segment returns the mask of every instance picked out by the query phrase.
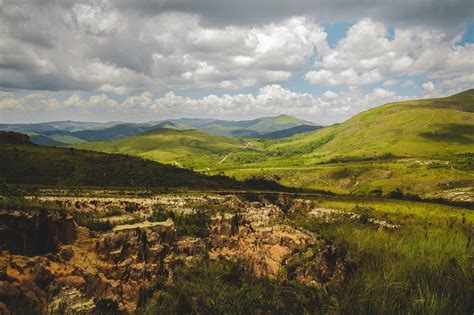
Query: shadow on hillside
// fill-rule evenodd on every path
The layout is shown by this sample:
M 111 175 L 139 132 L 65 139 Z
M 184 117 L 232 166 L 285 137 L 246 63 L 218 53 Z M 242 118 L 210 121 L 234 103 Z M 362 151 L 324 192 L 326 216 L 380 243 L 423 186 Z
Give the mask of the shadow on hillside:
M 464 124 L 456 124 L 448 124 L 444 125 L 436 131 L 432 132 L 427 132 L 419 133 L 419 136 L 433 141 L 448 142 L 455 142 L 463 144 L 472 143 L 473 140 L 468 136 L 474 135 L 474 125 Z

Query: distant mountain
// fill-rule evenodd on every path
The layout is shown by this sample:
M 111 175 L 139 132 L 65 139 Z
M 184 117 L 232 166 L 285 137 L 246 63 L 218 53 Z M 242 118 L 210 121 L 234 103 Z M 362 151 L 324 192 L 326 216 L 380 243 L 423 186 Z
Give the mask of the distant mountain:
M 301 125 L 299 126 L 293 127 L 286 129 L 276 131 L 264 134 L 259 136 L 261 138 L 268 139 L 272 139 L 283 138 L 293 136 L 297 134 L 304 133 L 317 130 L 323 128 L 322 126 L 306 125 Z
M 272 132 L 286 129 L 303 125 L 315 125 L 314 123 L 291 116 L 287 115 L 282 115 L 274 117 L 265 117 L 252 120 L 232 121 L 220 120 L 216 120 L 194 126 L 209 133 L 231 136 L 256 137 Z
M 153 128 L 152 126 L 143 125 L 139 124 L 130 124 L 121 124 L 113 126 L 108 128 L 97 130 L 84 130 L 71 133 L 72 136 L 82 139 L 86 141 L 93 141 L 110 140 L 130 136 L 138 134 L 149 130 Z
M 32 131 L 40 133 L 48 131 L 71 131 L 71 132 L 84 130 L 95 129 L 103 129 L 111 127 L 120 124 L 120 122 L 109 122 L 105 123 L 89 122 L 63 121 L 52 121 L 54 122 L 37 123 L 15 124 L 0 124 L 0 130 L 9 131 L 19 132 L 23 132 Z
M 106 123 L 86 122 L 62 121 L 28 124 L 0 124 L 0 130 L 20 132 L 27 133 L 31 135 L 30 139 L 33 143 L 54 146 L 59 146 L 87 142 L 117 139 L 140 134 L 151 130 L 163 128 L 183 130 L 190 129 L 198 129 L 211 134 L 239 137 L 253 137 L 257 138 L 269 133 L 300 126 L 313 126 L 316 124 L 288 115 L 281 115 L 274 117 L 265 117 L 252 120 L 233 121 L 210 119 L 185 118 L 143 123 L 132 123 L 110 122 Z
M 58 146 L 86 142 L 106 140 L 110 140 L 134 135 L 148 131 L 158 127 L 145 124 L 123 123 L 101 129 L 91 129 L 76 131 L 53 130 L 49 130 L 41 132 L 35 132 L 35 135 L 31 135 L 30 138 L 31 142 L 37 144 L 53 146 Z

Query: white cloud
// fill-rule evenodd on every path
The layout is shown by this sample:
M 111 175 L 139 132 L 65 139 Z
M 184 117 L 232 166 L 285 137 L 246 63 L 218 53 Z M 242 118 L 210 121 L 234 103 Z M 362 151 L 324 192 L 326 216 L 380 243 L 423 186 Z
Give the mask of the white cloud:
M 430 81 L 428 82 L 426 82 L 422 84 L 422 88 L 430 92 L 434 90 L 434 84 Z
M 389 87 L 398 83 L 395 78 L 402 75 L 425 75 L 430 79 L 439 79 L 470 74 L 474 68 L 474 44 L 456 45 L 453 38 L 440 31 L 418 27 L 410 28 L 395 28 L 393 38 L 389 33 L 385 25 L 369 19 L 363 19 L 350 27 L 345 37 L 338 42 L 335 48 L 322 55 L 315 63 L 315 69 L 306 73 L 305 79 L 312 84 L 325 85 L 364 85 L 378 83 L 384 81 L 384 86 Z
M 120 95 L 127 95 L 131 92 L 129 88 L 122 86 L 114 86 L 110 84 L 105 84 L 101 86 L 97 89 L 97 90 L 101 92 L 109 92 L 114 93 Z
M 0 11 L 0 61 L 8 67 L 0 67 L 0 86 L 24 89 L 53 90 L 95 90 L 125 95 L 134 90 L 151 90 L 213 88 L 234 89 L 264 84 L 288 81 L 295 71 L 301 71 L 310 66 L 310 61 L 315 53 L 322 54 L 329 50 L 324 29 L 310 19 L 303 17 L 292 17 L 251 27 L 230 25 L 223 27 L 204 25 L 199 15 L 173 11 L 140 16 L 116 7 L 112 1 L 102 0 L 93 2 L 78 1 L 68 10 L 68 4 L 37 9 L 34 3 L 22 2 L 8 2 Z
M 298 93 L 275 84 L 262 87 L 256 94 L 226 94 L 219 96 L 212 94 L 198 99 L 180 96 L 171 91 L 160 97 L 154 97 L 152 93 L 146 91 L 140 94 L 130 96 L 121 102 L 116 101 L 105 94 L 100 94 L 85 98 L 78 93 L 74 93 L 69 97 L 62 101 L 50 93 L 32 93 L 21 97 L 7 96 L 0 100 L 0 109 L 2 113 L 8 113 L 13 117 L 21 117 L 24 112 L 37 113 L 39 118 L 45 115 L 50 119 L 64 119 L 62 115 L 68 115 L 75 112 L 75 119 L 90 119 L 90 117 L 101 117 L 101 121 L 116 119 L 130 121 L 131 118 L 140 121 L 184 117 L 206 117 L 240 119 L 283 114 L 290 114 L 324 123 L 332 123 L 348 117 L 363 110 L 389 102 L 405 99 L 396 95 L 393 91 L 381 88 L 376 88 L 365 96 L 359 88 L 351 88 L 339 93 L 326 91 L 322 97 L 316 97 L 307 93 Z
M 334 99 L 338 97 L 338 94 L 334 92 L 327 90 L 329 91 L 327 91 L 322 95 L 327 99 Z

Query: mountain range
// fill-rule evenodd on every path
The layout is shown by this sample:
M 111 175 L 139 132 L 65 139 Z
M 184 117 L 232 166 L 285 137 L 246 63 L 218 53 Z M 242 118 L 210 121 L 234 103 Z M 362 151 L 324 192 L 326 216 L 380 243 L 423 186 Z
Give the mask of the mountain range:
M 52 146 L 62 146 L 86 142 L 116 139 L 140 134 L 149 131 L 163 128 L 184 130 L 195 129 L 212 134 L 237 137 L 272 138 L 284 137 L 321 128 L 315 123 L 287 115 L 281 115 L 274 117 L 265 117 L 252 120 L 230 121 L 224 120 L 189 118 L 174 119 L 162 121 L 139 123 L 107 122 L 108 123 L 64 121 L 59 121 L 43 123 L 21 124 L 0 124 L 0 130 L 27 133 L 33 143 Z

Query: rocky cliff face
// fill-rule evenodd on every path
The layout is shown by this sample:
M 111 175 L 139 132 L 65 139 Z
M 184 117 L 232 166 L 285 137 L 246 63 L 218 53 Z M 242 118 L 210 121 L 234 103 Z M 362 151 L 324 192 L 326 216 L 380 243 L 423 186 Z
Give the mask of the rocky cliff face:
M 41 210 L 31 210 L 27 211 L 0 211 L 0 248 L 8 249 L 9 253 L 28 256 L 41 255 L 58 252 L 59 248 L 61 244 L 68 244 L 76 239 L 76 227 L 74 222 L 71 217 L 63 213 Z

